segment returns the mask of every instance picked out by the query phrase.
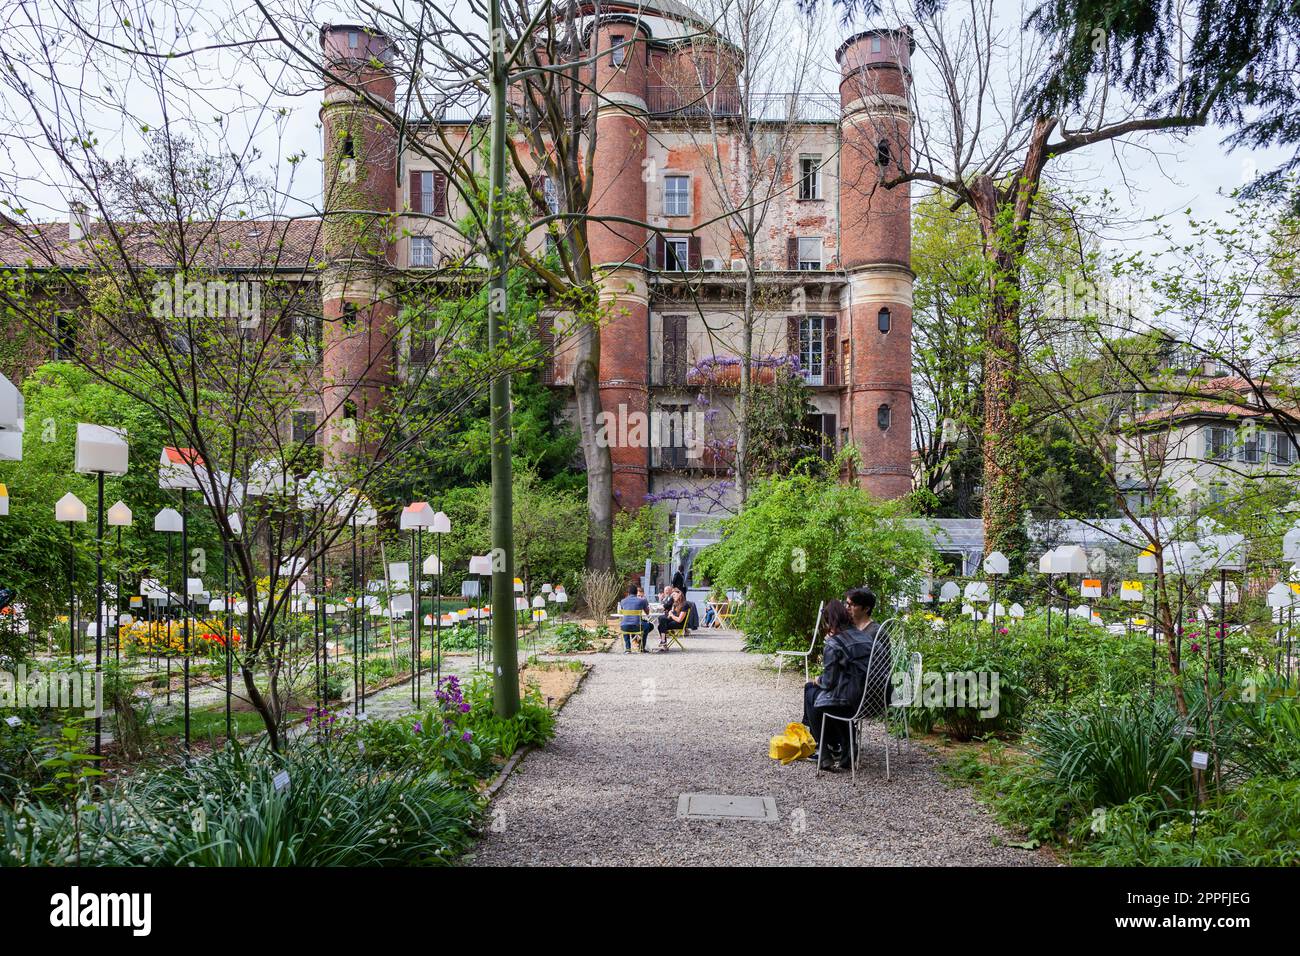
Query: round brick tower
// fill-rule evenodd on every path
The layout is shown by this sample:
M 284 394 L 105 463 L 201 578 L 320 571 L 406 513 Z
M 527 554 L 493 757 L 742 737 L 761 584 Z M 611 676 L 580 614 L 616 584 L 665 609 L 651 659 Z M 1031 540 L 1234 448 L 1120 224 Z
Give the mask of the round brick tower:
M 599 157 L 594 167 L 590 212 L 594 216 L 620 216 L 643 222 L 646 215 L 646 187 L 643 164 L 647 154 L 647 29 L 635 16 L 603 16 L 593 29 L 591 41 L 600 55 L 595 65 L 594 88 L 598 98 L 596 124 Z M 617 430 L 623 434 L 648 433 L 648 426 L 634 430 L 634 412 L 648 416 L 648 299 L 646 277 L 646 229 L 619 222 L 591 222 L 588 227 L 591 261 L 601 280 L 601 304 L 606 318 L 602 327 L 599 383 L 603 412 L 629 420 L 627 429 Z M 622 444 L 616 441 L 611 445 L 614 496 L 619 507 L 634 509 L 642 505 L 648 490 L 648 448 L 640 444 Z
M 868 30 L 847 39 L 838 50 L 842 115 L 841 198 L 842 263 L 849 277 L 844 308 L 851 348 L 849 386 L 844 402 L 851 435 L 863 461 L 858 473 L 862 486 L 874 496 L 900 498 L 911 491 L 912 297 L 910 190 L 905 184 L 887 190 L 882 184 L 910 164 L 911 115 L 909 106 L 911 33 L 905 30 Z
M 327 80 L 320 115 L 323 127 L 324 213 L 322 240 L 325 268 L 322 280 L 324 443 L 326 461 L 337 463 L 365 452 L 368 415 L 380 406 L 394 380 L 393 332 L 396 307 L 389 275 L 395 260 L 393 220 L 397 205 L 397 137 L 392 127 L 365 102 L 365 94 L 392 105 L 397 88 L 390 68 L 392 45 L 388 38 L 358 25 L 328 25 L 321 27 L 321 46 L 332 76 Z

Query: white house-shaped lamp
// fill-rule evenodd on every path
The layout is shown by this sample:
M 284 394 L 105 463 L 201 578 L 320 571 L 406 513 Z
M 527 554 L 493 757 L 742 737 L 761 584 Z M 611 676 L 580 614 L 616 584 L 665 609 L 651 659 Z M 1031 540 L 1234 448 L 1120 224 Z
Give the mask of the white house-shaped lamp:
M 69 523 L 87 521 L 87 507 L 75 494 L 69 492 L 57 501 L 55 507 L 55 521 Z
M 81 474 L 101 474 L 119 476 L 127 473 L 129 461 L 129 451 L 125 430 L 87 423 L 78 423 L 76 429 L 74 471 Z
M 123 501 L 119 500 L 106 511 L 106 522 L 109 527 L 128 527 L 132 525 L 133 515 L 130 508 Z
M 986 574 L 993 575 L 1004 575 L 1009 573 L 1009 559 L 1002 552 L 995 551 L 986 556 L 984 560 L 984 570 Z
M 200 476 L 203 474 L 204 462 L 194 449 L 166 446 L 162 451 L 159 467 L 159 487 L 168 490 L 199 490 L 201 486 Z
M 181 533 L 183 526 L 183 520 L 179 512 L 171 508 L 164 508 L 157 513 L 154 520 L 154 532 Z
M 430 505 L 426 502 L 416 501 L 404 507 L 399 518 L 399 530 L 414 530 L 432 527 L 435 515 Z

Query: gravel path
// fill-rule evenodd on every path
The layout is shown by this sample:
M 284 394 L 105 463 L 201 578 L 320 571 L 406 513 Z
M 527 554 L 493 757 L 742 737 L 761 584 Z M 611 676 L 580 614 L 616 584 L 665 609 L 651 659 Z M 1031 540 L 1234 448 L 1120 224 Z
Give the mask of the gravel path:
M 758 657 L 744 653 L 736 633 L 714 631 L 686 640 L 687 651 L 624 655 L 620 649 L 594 659 L 594 670 L 559 714 L 557 738 L 545 749 L 529 753 L 494 800 L 489 830 L 468 863 L 475 865 L 768 865 L 787 864 L 922 865 L 1039 865 L 1048 862 L 1035 853 L 993 844 L 1008 838 L 964 790 L 946 788 L 929 754 L 905 744 L 901 757 L 891 753 L 892 781 L 886 785 L 880 744 L 865 746 L 856 786 L 847 773 L 816 776 L 813 764 L 804 760 L 784 767 L 767 756 L 768 739 L 800 714 L 802 673 L 782 676 L 780 687 Z M 687 792 L 775 797 L 779 822 L 678 820 L 678 795 Z

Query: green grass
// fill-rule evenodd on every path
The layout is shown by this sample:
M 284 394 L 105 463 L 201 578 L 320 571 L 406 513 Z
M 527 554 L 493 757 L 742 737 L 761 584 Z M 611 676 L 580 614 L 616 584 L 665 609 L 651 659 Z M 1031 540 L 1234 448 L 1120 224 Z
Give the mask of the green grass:
M 223 739 L 226 732 L 224 704 L 214 708 L 207 708 L 191 711 L 191 740 Z M 233 711 L 232 716 L 232 725 L 237 736 L 243 737 L 264 732 L 265 725 L 261 715 L 254 711 Z M 184 731 L 183 714 L 178 714 L 165 720 L 155 723 L 152 729 L 157 736 L 163 739 L 182 738 Z M 293 723 L 304 716 L 303 712 L 291 712 L 286 719 L 286 723 Z

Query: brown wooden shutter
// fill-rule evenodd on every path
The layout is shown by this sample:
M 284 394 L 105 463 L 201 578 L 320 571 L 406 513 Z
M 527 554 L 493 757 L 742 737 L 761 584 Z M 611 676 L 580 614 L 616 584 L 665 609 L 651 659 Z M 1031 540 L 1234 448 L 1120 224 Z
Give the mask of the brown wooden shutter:
M 837 416 L 833 413 L 825 413 L 822 417 L 825 455 L 828 459 L 833 458 L 836 451 L 837 431 Z
M 434 216 L 444 217 L 448 216 L 447 177 L 442 173 L 436 171 L 433 175 L 433 207 L 432 212 Z
M 787 241 L 787 269 L 792 270 L 797 270 L 798 266 L 798 237 L 789 237 Z
M 701 247 L 701 241 L 699 236 L 690 236 L 688 239 L 688 268 L 693 271 L 697 271 L 702 268 Z
M 791 315 L 787 317 L 787 350 L 790 355 L 798 356 L 800 351 L 800 323 L 801 317 L 797 315 Z
M 410 207 L 413 212 L 420 213 L 427 212 L 422 206 L 421 172 L 417 171 L 411 171 L 409 179 L 410 181 Z
M 665 240 L 662 234 L 656 233 L 654 239 L 654 261 L 652 265 L 660 269 L 666 268 L 666 255 Z
M 662 385 L 680 385 L 685 383 L 687 358 L 686 337 L 687 316 L 683 315 L 664 315 L 663 320 L 663 334 Z
M 547 314 L 543 314 L 538 316 L 538 332 L 539 342 L 542 354 L 542 363 L 541 380 L 544 385 L 553 385 L 555 377 L 554 339 L 553 316 Z
M 831 315 L 824 318 L 824 343 L 823 348 L 824 364 L 824 384 L 829 385 L 840 385 L 838 357 L 839 353 L 837 327 L 837 316 Z

